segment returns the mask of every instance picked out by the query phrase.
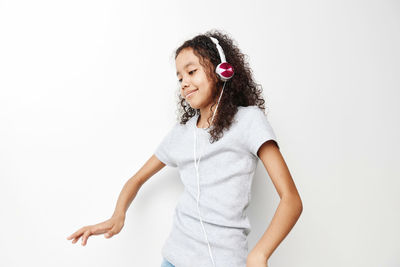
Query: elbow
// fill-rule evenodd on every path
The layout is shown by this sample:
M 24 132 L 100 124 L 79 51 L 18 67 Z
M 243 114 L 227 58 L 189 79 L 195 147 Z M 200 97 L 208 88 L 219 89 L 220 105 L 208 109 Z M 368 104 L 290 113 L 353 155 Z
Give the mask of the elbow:
M 303 205 L 301 199 L 299 201 L 299 216 L 303 211 Z
M 301 214 L 303 210 L 303 204 L 301 199 L 299 195 L 297 194 L 294 201 L 295 204 L 294 205 L 298 208 L 299 214 Z
M 297 200 L 298 212 L 299 216 L 302 214 L 303 210 L 303 204 L 301 198 L 300 200 L 300 196 L 298 202 Z
M 292 202 L 292 204 L 297 210 L 299 217 L 302 212 L 303 210 L 303 205 L 301 200 L 300 197 L 296 197 Z
M 297 211 L 299 215 L 303 212 L 303 204 L 301 199 L 299 195 L 297 194 L 289 194 L 287 195 L 282 197 L 282 200 L 286 200 L 287 203 L 290 203 L 290 206 L 294 207 Z

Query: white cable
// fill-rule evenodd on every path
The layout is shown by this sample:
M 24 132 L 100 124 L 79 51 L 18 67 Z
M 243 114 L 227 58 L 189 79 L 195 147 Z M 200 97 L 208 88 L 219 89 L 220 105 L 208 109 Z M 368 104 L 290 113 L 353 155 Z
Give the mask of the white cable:
M 199 207 L 199 203 L 200 189 L 199 180 L 198 165 L 196 165 L 196 159 L 195 161 L 195 165 L 197 177 L 198 187 L 197 203 L 197 207 L 200 219 L 200 222 L 203 229 L 204 235 L 205 235 L 206 241 L 208 245 L 210 256 L 214 267 L 215 267 L 215 265 L 212 254 L 211 249 L 207 236 L 202 220 Z M 197 138 L 195 137 L 196 139 L 195 146 L 196 147 L 197 142 Z M 194 153 L 194 157 L 196 158 L 196 156 Z M 195 147 L 194 151 L 197 149 Z M 200 155 L 199 162 L 201 157 Z M 195 135 L 196 137 L 196 134 Z
M 208 245 L 209 251 L 210 256 L 214 267 L 215 267 L 215 263 L 212 254 L 210 245 L 207 236 L 202 220 L 199 207 L 200 188 L 198 167 L 201 159 L 202 153 L 200 153 L 200 156 L 197 164 L 196 160 L 196 156 L 197 136 L 197 132 L 196 134 L 197 126 L 197 121 L 195 121 L 194 128 L 194 140 L 195 138 L 194 147 L 194 161 L 197 177 L 198 190 L 197 201 L 197 207 L 200 219 L 200 222 Z M 213 114 L 212 120 L 210 126 L 205 129 L 207 129 L 211 127 L 213 120 L 219 104 L 225 85 L 226 82 L 224 82 L 224 86 L 223 87 L 220 95 L 218 101 L 216 108 Z

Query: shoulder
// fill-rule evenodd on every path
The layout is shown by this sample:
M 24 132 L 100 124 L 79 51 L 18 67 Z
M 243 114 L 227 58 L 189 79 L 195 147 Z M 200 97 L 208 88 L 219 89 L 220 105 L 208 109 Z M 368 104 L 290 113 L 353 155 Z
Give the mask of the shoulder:
M 245 129 L 246 132 L 253 131 L 273 131 L 272 126 L 271 126 L 264 109 L 261 108 L 257 106 L 248 106 L 246 107 L 241 107 L 240 110 L 239 119 L 241 122 L 241 127 Z
M 250 105 L 252 106 L 238 106 L 238 111 L 243 112 L 251 113 L 258 112 L 263 112 L 264 114 L 264 112 L 260 107 L 255 105 Z
M 184 135 L 188 128 L 190 123 L 190 120 L 185 123 L 181 123 L 180 121 L 175 121 L 171 128 L 170 127 L 170 131 L 169 131 L 171 136 L 179 138 L 180 135 Z
M 181 127 L 179 124 L 179 122 L 174 122 L 174 123 L 170 125 L 165 136 L 168 139 L 170 139 L 174 137 L 177 133 Z
M 258 119 L 258 118 L 266 116 L 264 110 L 257 106 L 256 106 L 252 105 L 254 106 L 249 106 L 243 107 L 245 106 L 239 106 L 238 109 L 238 116 L 239 116 L 244 120 L 251 120 Z

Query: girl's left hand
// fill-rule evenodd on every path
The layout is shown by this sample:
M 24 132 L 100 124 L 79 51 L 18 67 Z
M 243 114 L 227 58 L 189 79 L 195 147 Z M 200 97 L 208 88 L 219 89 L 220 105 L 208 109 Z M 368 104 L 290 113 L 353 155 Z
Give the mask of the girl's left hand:
M 256 251 L 251 251 L 248 255 L 246 265 L 246 267 L 268 267 L 268 260 L 263 254 L 255 252 Z

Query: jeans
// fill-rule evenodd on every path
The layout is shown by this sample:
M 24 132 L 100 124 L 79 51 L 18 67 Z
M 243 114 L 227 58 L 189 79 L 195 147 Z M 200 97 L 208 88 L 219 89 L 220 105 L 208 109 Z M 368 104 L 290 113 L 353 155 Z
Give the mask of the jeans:
M 164 258 L 163 259 L 163 260 L 161 264 L 161 267 L 176 267 Z

